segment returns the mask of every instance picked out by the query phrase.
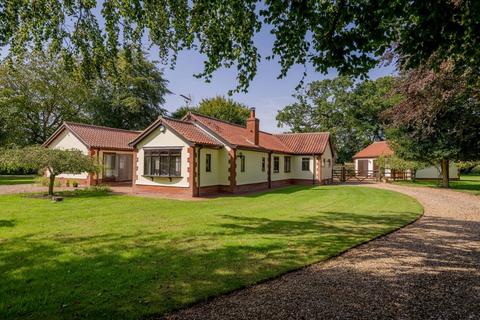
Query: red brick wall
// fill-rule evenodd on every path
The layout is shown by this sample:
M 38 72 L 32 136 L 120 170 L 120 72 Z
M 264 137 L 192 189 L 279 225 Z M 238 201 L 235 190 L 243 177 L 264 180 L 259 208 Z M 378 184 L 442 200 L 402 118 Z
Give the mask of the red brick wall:
M 135 192 L 138 193 L 146 192 L 147 193 L 152 193 L 173 194 L 182 194 L 192 196 L 191 188 L 187 187 L 176 187 L 164 186 L 142 185 L 138 185 L 138 183 L 135 187 Z

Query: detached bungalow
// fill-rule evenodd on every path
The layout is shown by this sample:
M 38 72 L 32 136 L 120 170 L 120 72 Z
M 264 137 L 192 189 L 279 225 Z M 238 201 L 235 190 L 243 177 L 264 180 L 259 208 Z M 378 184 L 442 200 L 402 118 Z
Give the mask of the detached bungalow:
M 394 151 L 389 146 L 387 141 L 380 141 L 378 142 L 374 142 L 354 155 L 353 158 L 356 174 L 359 176 L 371 176 L 373 172 L 379 170 L 377 163 L 377 160 L 381 155 L 386 157 L 394 155 Z M 440 175 L 440 169 L 434 166 L 429 167 L 418 170 L 415 175 L 415 179 L 422 179 L 426 180 L 439 179 Z M 458 179 L 458 170 L 455 163 L 451 163 L 449 171 L 450 179 Z M 384 174 L 388 179 L 390 176 L 390 170 L 386 169 Z
M 239 193 L 278 187 L 293 184 L 323 184 L 331 182 L 334 160 L 334 152 L 329 133 L 273 134 L 260 131 L 259 120 L 255 118 L 255 111 L 253 108 L 245 127 L 198 114 L 190 113 L 182 120 L 161 117 L 142 132 L 130 131 L 70 123 L 64 123 L 44 145 L 53 148 L 76 149 L 97 158 L 104 169 L 98 176 L 85 174 L 79 175 L 61 175 L 66 179 L 80 179 L 88 185 L 101 182 L 118 181 L 131 181 L 133 192 L 142 192 L 180 193 L 191 196 L 196 196 L 219 193 Z
M 194 196 L 216 193 L 238 193 L 271 188 L 293 184 L 321 184 L 331 182 L 334 158 L 334 154 L 329 133 L 283 134 L 272 134 L 260 131 L 259 120 L 255 118 L 255 109 L 251 109 L 251 113 L 245 127 L 198 114 L 190 113 L 182 120 L 160 117 L 129 144 L 136 149 L 134 162 L 136 174 L 133 179 L 133 189 L 138 192 L 151 191 L 174 193 L 182 193 Z

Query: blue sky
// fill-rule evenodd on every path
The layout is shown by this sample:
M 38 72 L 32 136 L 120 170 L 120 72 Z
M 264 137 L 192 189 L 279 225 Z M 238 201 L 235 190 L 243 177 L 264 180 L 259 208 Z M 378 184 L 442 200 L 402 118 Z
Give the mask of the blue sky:
M 278 61 L 267 61 L 263 59 L 258 66 L 257 75 L 251 84 L 247 93 L 234 94 L 232 98 L 256 109 L 257 116 L 260 120 L 261 129 L 270 132 L 278 132 L 287 131 L 289 128 L 278 128 L 275 118 L 277 111 L 295 100 L 291 97 L 303 74 L 304 66 L 294 66 L 284 79 L 276 79 L 280 72 Z M 211 82 L 207 83 L 202 79 L 194 78 L 193 74 L 202 71 L 204 57 L 197 52 L 191 51 L 183 51 L 178 57 L 176 68 L 172 70 L 165 66 L 159 65 L 164 69 L 166 78 L 169 82 L 169 89 L 174 93 L 167 96 L 165 107 L 168 111 L 173 111 L 180 106 L 184 105 L 184 100 L 179 94 L 191 96 L 193 106 L 205 98 L 212 97 L 218 95 L 227 95 L 228 91 L 235 88 L 237 83 L 236 76 L 236 69 L 222 69 L 216 72 Z M 255 42 L 263 58 L 271 53 L 273 37 L 268 31 L 264 30 L 256 36 Z M 312 66 L 307 66 L 308 74 L 305 82 L 336 77 L 336 71 L 332 70 L 326 75 L 314 72 Z M 370 72 L 370 78 L 372 79 L 391 74 L 395 71 L 393 66 L 378 67 Z M 153 60 L 157 58 L 155 48 L 149 52 L 149 58 Z

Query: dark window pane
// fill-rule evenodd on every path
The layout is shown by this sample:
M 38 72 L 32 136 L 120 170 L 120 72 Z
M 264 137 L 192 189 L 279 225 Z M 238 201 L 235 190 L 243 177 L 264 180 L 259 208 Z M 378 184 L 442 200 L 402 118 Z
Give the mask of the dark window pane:
M 211 172 L 211 154 L 206 154 L 206 172 Z
M 291 162 L 291 158 L 289 157 L 285 157 L 284 160 L 284 172 L 290 172 Z
M 310 171 L 310 158 L 302 158 L 302 171 Z
M 280 172 L 279 171 L 279 157 L 274 157 L 274 170 L 272 170 L 276 173 Z
M 181 176 L 181 153 L 178 149 L 170 150 L 160 149 L 162 150 L 144 150 L 144 175 L 151 176 Z

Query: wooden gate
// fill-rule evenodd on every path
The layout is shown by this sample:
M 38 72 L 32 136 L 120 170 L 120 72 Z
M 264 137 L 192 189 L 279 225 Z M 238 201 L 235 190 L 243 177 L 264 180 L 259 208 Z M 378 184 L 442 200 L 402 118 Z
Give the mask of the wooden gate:
M 381 174 L 380 170 L 368 170 L 368 168 L 362 167 L 362 169 L 356 170 L 353 166 L 345 165 L 336 165 L 333 170 L 333 179 L 338 182 L 359 182 L 367 180 L 372 181 L 376 181 L 380 180 Z

